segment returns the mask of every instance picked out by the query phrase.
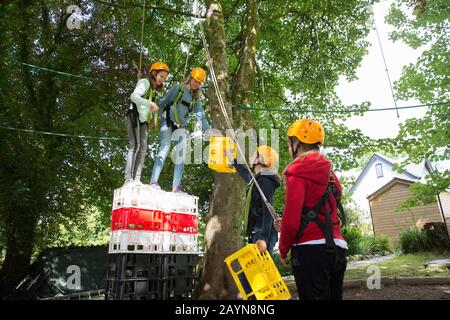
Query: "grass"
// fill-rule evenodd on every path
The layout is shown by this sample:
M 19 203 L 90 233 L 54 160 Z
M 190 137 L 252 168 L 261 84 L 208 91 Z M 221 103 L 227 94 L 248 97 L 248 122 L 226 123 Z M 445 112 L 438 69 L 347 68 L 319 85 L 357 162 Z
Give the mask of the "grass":
M 424 267 L 424 263 L 425 263 L 431 260 L 440 259 L 450 259 L 450 252 L 445 253 L 431 252 L 420 252 L 412 254 L 406 254 L 400 255 L 390 260 L 388 260 L 379 264 L 382 277 L 405 277 L 428 276 L 450 276 L 450 269 L 429 269 Z M 345 280 L 366 279 L 373 273 L 367 273 L 368 266 L 363 266 L 351 270 L 347 270 L 345 276 Z

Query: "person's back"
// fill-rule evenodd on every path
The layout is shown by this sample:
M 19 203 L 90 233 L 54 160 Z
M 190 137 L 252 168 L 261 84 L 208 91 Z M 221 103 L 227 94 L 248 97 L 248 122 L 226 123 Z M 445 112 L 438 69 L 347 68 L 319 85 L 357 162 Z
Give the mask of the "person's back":
M 346 265 L 347 244 L 341 234 L 338 210 L 343 211 L 340 202 L 342 194 L 340 183 L 332 170 L 332 162 L 319 152 L 320 147 L 324 142 L 325 135 L 323 127 L 315 120 L 303 119 L 295 122 L 288 130 L 289 145 L 289 151 L 294 161 L 285 169 L 286 189 L 286 201 L 282 221 L 279 247 L 281 260 L 286 264 L 288 250 L 291 250 L 291 263 L 300 299 L 316 300 L 323 299 L 342 299 L 342 288 Z
M 332 163 L 322 154 L 316 151 L 310 151 L 292 162 L 285 171 L 287 195 L 289 193 L 289 199 L 287 199 L 283 217 L 285 217 L 286 225 L 284 236 L 279 246 L 290 246 L 294 244 L 304 243 L 312 241 L 324 240 L 324 234 L 318 225 L 314 223 L 308 225 L 300 239 L 297 237 L 301 211 L 301 207 L 313 208 L 319 201 L 325 193 L 329 182 Z M 335 240 L 344 240 L 340 230 L 340 223 L 337 214 L 336 200 L 330 196 L 331 207 L 330 211 L 332 219 L 333 233 Z M 336 176 L 332 173 L 339 194 L 341 194 L 341 186 Z M 325 215 L 319 215 L 319 217 L 325 224 Z M 320 211 L 324 214 L 324 208 Z

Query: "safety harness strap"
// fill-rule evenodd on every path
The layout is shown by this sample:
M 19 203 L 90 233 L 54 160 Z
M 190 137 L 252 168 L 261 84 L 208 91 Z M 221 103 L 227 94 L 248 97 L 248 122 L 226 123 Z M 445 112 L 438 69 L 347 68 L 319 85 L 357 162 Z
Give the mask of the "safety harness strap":
M 339 218 L 344 225 L 346 223 L 344 210 L 340 200 L 340 196 L 335 184 L 334 180 L 330 181 L 324 194 L 318 202 L 313 208 L 304 207 L 302 208 L 300 226 L 297 236 L 297 238 L 301 238 L 306 229 L 312 222 L 316 223 L 325 235 L 326 247 L 327 252 L 335 252 L 335 246 L 333 232 L 332 218 L 327 205 L 329 203 L 331 209 L 331 204 L 330 193 L 335 199 L 338 210 L 338 214 Z M 321 211 L 325 205 L 325 223 L 317 216 L 320 214 L 324 214 Z

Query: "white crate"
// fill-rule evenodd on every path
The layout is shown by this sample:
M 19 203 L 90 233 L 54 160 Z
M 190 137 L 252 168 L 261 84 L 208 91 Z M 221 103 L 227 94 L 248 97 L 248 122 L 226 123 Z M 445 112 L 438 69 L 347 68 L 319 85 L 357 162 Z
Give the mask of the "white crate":
M 164 209 L 168 211 L 164 212 L 170 212 L 190 214 L 198 214 L 198 197 L 185 194 L 173 193 L 168 193 L 169 200 L 166 205 Z
M 181 234 L 169 232 L 144 231 L 138 230 L 117 230 L 110 233 L 109 253 L 197 253 L 198 249 L 197 238 L 199 237 L 195 234 Z
M 113 206 L 113 210 L 125 207 L 134 207 L 153 210 L 159 210 L 167 213 L 171 212 L 191 214 L 198 214 L 198 197 L 176 193 L 168 192 L 151 188 L 147 186 L 136 186 L 131 185 L 114 190 Z
M 159 236 L 161 237 L 159 243 L 161 243 L 161 251 L 166 253 L 175 252 L 196 253 L 198 250 L 198 242 L 197 244 L 198 234 L 185 234 L 169 232 L 161 232 Z
M 146 187 L 143 187 L 130 185 L 128 186 L 119 188 L 114 191 L 113 210 L 124 207 L 136 207 L 144 209 L 157 210 L 161 210 L 161 204 L 168 200 L 167 199 L 166 192 Z

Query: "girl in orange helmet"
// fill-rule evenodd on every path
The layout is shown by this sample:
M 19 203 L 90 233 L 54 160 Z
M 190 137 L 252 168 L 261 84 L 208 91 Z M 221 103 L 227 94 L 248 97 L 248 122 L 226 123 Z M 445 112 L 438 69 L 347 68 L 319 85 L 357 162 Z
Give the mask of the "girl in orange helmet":
M 233 161 L 233 165 L 238 173 L 244 181 L 248 184 L 246 196 L 247 197 L 241 217 L 244 221 L 244 231 L 247 235 L 250 243 L 256 243 L 261 253 L 268 250 L 271 255 L 274 247 L 278 240 L 278 232 L 275 230 L 273 218 L 256 187 L 246 166 L 239 164 L 230 153 L 228 157 Z M 268 145 L 264 145 L 257 148 L 250 161 L 251 167 L 255 174 L 255 178 L 268 201 L 272 206 L 275 192 L 281 183 L 277 170 L 279 159 L 278 153 Z M 238 224 L 242 223 L 242 220 L 238 219 Z
M 172 135 L 177 129 L 185 128 L 189 118 L 189 114 L 193 113 L 196 119 L 196 132 L 200 131 L 204 132 L 210 129 L 210 127 L 205 116 L 205 112 L 200 103 L 201 97 L 201 88 L 206 78 L 206 71 L 199 67 L 195 67 L 183 84 L 177 84 L 170 88 L 161 100 L 159 104 L 159 115 L 161 120 L 160 135 L 160 143 L 159 150 L 154 162 L 150 185 L 151 188 L 161 189 L 157 183 L 165 161 L 170 149 L 171 142 L 173 139 L 176 147 L 181 147 L 183 156 L 179 156 L 177 151 L 177 159 L 175 160 L 174 173 L 172 187 L 173 192 L 185 193 L 181 187 L 181 183 L 184 166 L 184 160 L 185 140 L 184 136 Z
M 132 103 L 127 111 L 125 122 L 126 124 L 128 136 L 128 149 L 125 172 L 125 184 L 134 183 L 142 185 L 140 181 L 146 152 L 149 126 L 154 126 L 154 121 L 158 119 L 155 115 L 158 109 L 158 105 L 154 102 L 160 99 L 163 92 L 165 91 L 164 84 L 169 74 L 169 67 L 164 63 L 159 61 L 152 64 L 150 70 L 150 75 L 149 79 L 142 78 L 138 81 L 134 90 L 130 97 Z

